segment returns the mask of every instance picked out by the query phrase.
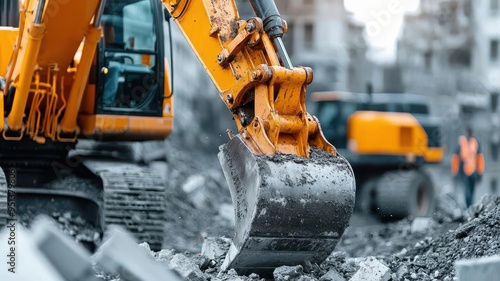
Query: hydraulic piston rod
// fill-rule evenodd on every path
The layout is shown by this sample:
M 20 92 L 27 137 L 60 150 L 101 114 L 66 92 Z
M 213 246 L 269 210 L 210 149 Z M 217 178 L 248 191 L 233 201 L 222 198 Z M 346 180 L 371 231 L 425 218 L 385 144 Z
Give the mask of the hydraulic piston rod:
M 283 63 L 286 68 L 291 69 L 293 66 L 285 48 L 281 38 L 283 37 L 285 30 L 284 24 L 279 12 L 273 0 L 250 0 L 253 9 L 257 16 L 263 20 L 264 29 L 267 34 L 273 41 L 276 46 L 279 56 Z

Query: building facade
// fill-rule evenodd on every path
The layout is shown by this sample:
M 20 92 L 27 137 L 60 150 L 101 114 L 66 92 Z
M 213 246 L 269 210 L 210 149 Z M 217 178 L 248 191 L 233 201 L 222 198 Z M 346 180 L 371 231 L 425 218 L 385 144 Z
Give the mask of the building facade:
M 428 95 L 434 107 L 434 112 L 441 117 L 443 126 L 442 130 L 443 142 L 448 146 L 448 154 L 452 153 L 457 146 L 458 135 L 463 133 L 465 127 L 470 126 L 481 144 L 486 156 L 488 170 L 492 171 L 500 169 L 497 157 L 500 137 L 497 131 L 499 121 L 498 99 L 500 88 L 500 28 L 500 0 L 421 0 L 420 11 L 416 14 L 406 16 L 403 30 L 398 45 L 397 61 L 403 70 L 403 78 L 406 90 L 412 93 Z M 490 190 L 496 193 L 498 180 L 496 173 L 488 173 L 482 183 L 482 194 Z
M 370 69 L 370 65 L 366 58 L 367 45 L 363 35 L 364 25 L 353 19 L 352 15 L 345 10 L 343 0 L 275 0 L 276 4 L 282 16 L 287 21 L 288 30 L 284 38 L 285 45 L 293 62 L 297 65 L 309 66 L 313 68 L 315 77 L 313 83 L 309 87 L 309 91 L 339 90 L 364 91 Z
M 274 0 L 281 15 L 287 22 L 288 30 L 283 39 L 292 63 L 313 68 L 314 74 L 314 81 L 308 88 L 308 92 L 329 90 L 352 91 L 356 92 L 365 91 L 367 82 L 371 80 L 372 64 L 365 58 L 368 46 L 364 36 L 365 25 L 355 20 L 351 14 L 345 10 L 344 0 Z M 247 0 L 237 0 L 240 16 L 244 19 L 255 16 Z

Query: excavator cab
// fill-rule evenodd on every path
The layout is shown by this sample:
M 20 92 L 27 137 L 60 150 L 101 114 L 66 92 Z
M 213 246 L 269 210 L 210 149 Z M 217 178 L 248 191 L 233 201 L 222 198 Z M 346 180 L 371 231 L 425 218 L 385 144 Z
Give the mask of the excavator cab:
M 164 52 L 163 18 L 161 2 L 152 0 L 107 0 L 105 6 L 101 21 L 104 36 L 98 46 L 98 86 L 96 108 L 97 113 L 105 113 L 147 116 L 161 116 L 164 93 L 164 78 L 165 66 L 163 62 Z

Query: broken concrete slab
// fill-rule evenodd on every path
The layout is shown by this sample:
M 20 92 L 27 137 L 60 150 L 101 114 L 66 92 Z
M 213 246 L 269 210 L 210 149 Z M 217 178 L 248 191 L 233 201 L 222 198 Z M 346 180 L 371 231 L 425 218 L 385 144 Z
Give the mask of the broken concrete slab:
M 303 273 L 303 268 L 300 264 L 296 266 L 282 266 L 275 269 L 273 273 L 273 278 L 274 276 L 275 281 L 286 281 L 299 280 Z
M 207 258 L 211 260 L 213 260 L 225 255 L 228 251 L 231 244 L 231 239 L 227 238 L 219 237 L 206 237 L 203 242 L 201 254 Z
M 189 281 L 204 281 L 205 279 L 203 273 L 197 265 L 192 262 L 189 258 L 182 254 L 176 254 L 170 262 L 169 267 L 177 272 L 184 278 Z
M 163 249 L 155 255 L 156 260 L 159 261 L 169 264 L 175 254 L 175 251 L 171 249 Z
M 373 257 L 368 257 L 365 261 L 360 264 L 360 268 L 354 275 L 349 281 L 386 281 L 390 279 L 390 268 L 385 265 Z
M 112 274 L 119 274 L 125 280 L 164 280 L 181 281 L 182 279 L 159 262 L 155 261 L 151 255 L 145 249 L 146 245 L 139 246 L 132 235 L 123 228 L 116 226 L 111 226 L 105 233 L 106 241 L 101 245 L 96 253 L 93 257 L 98 267 L 102 269 L 107 273 Z M 130 257 L 134 257 L 132 260 Z
M 34 239 L 39 249 L 45 256 L 59 273 L 65 280 L 97 280 L 94 276 L 92 266 L 90 259 L 90 253 L 80 245 L 76 243 L 68 236 L 58 229 L 53 220 L 45 216 L 40 216 L 35 221 L 32 228 Z
M 14 281 L 33 280 L 45 280 L 64 281 L 65 279 L 59 272 L 57 268 L 53 266 L 51 262 L 44 254 L 35 240 L 33 233 L 28 230 L 21 224 L 15 224 L 15 240 L 16 244 L 23 246 L 13 247 L 7 243 L 11 231 L 10 227 L 6 227 L 0 228 L 0 241 L 2 241 L 2 246 L 0 246 L 0 254 L 3 260 L 0 269 L 0 280 L 10 280 Z M 15 260 L 11 260 L 11 255 L 15 255 Z M 14 248 L 15 254 L 11 253 L 12 248 Z M 10 247 L 4 247 L 4 245 L 8 245 Z
M 449 192 L 438 197 L 437 202 L 437 210 L 436 214 L 439 220 L 443 221 L 448 222 L 459 220 L 463 217 L 463 207 L 457 202 L 456 195 L 450 194 Z
M 481 281 L 498 280 L 500 277 L 500 255 L 495 255 L 476 259 L 460 260 L 455 263 L 456 272 L 458 281 Z
M 345 277 L 341 276 L 339 272 L 333 268 L 332 267 L 327 273 L 320 277 L 319 281 L 345 281 Z

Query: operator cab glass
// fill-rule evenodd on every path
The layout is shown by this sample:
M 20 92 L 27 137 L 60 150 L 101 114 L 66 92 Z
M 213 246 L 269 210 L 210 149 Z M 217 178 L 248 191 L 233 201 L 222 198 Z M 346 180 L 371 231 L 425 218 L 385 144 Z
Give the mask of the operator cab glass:
M 101 23 L 104 37 L 100 43 L 99 70 L 99 88 L 97 100 L 97 110 L 105 113 L 139 115 L 161 115 L 161 109 L 163 101 L 163 82 L 164 78 L 162 14 L 155 11 L 162 11 L 158 1 L 152 0 L 107 0 Z
M 327 101 L 325 102 L 319 102 L 318 107 L 317 116 L 321 123 L 323 133 L 326 139 L 330 142 L 337 148 L 347 148 L 347 122 L 349 118 L 356 110 L 360 110 L 359 105 L 353 102 L 343 101 Z

